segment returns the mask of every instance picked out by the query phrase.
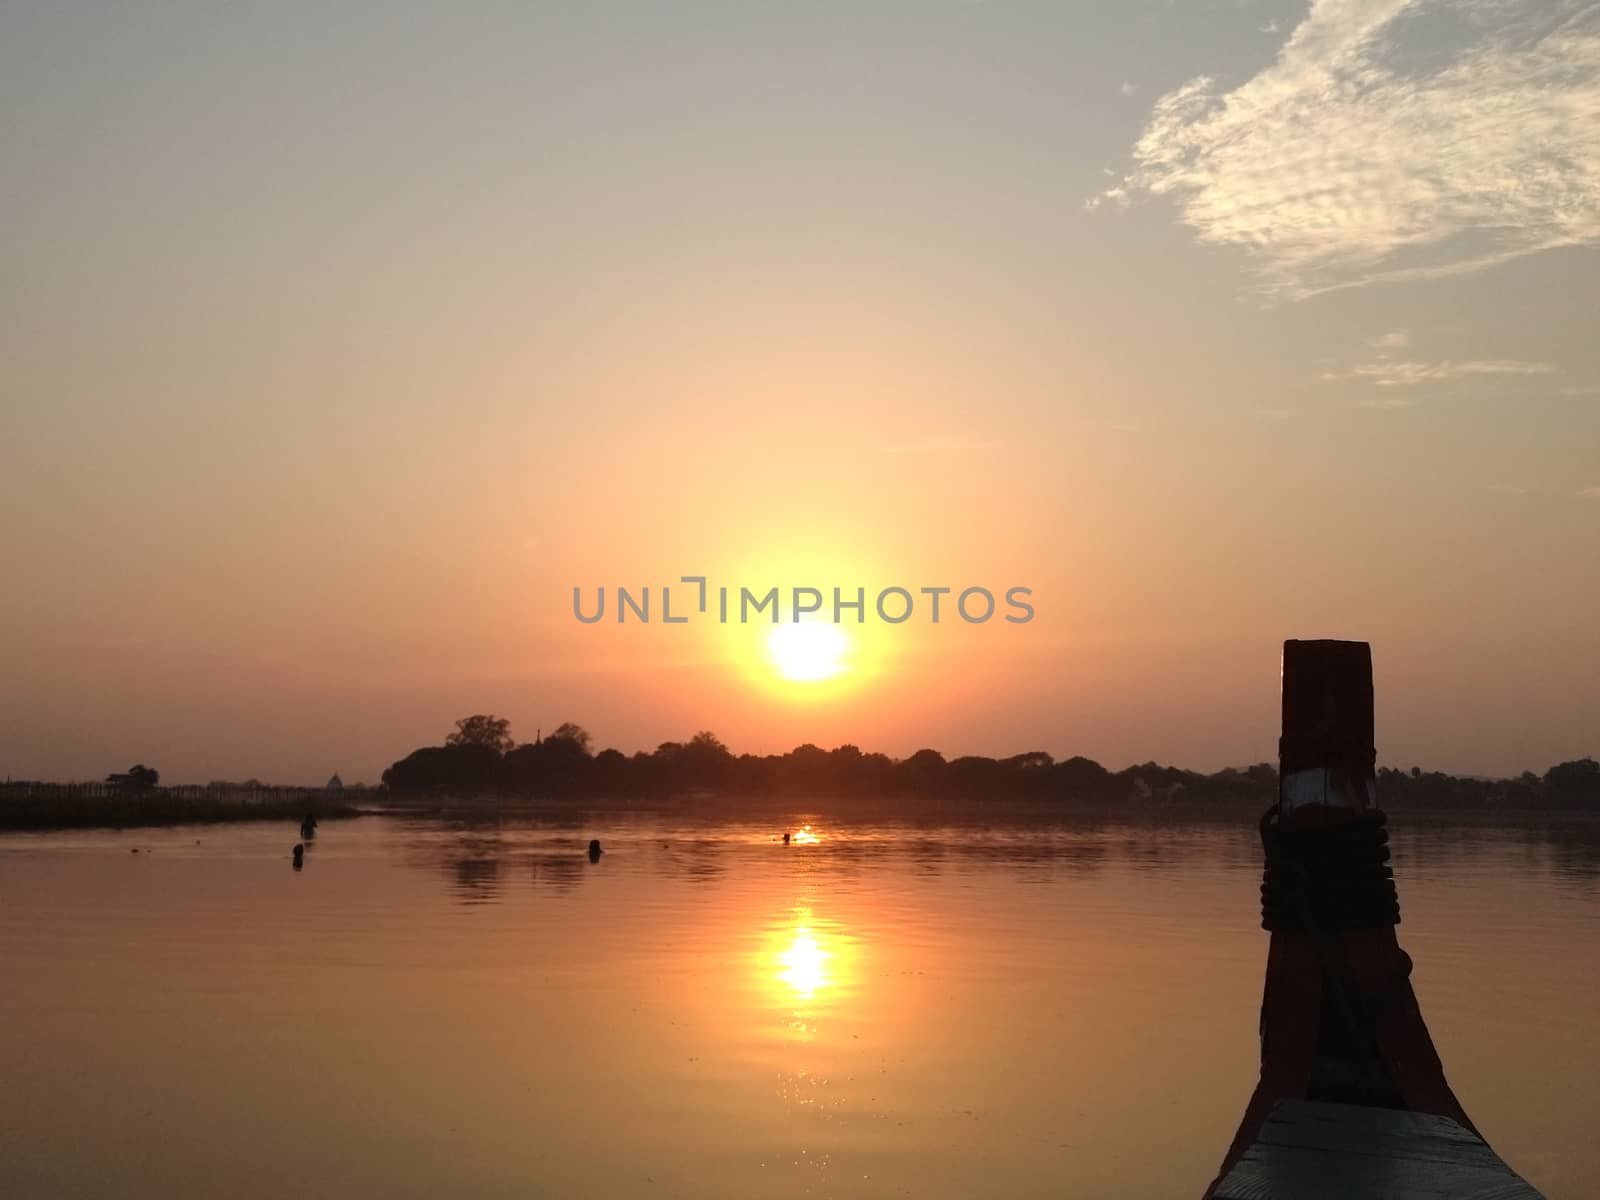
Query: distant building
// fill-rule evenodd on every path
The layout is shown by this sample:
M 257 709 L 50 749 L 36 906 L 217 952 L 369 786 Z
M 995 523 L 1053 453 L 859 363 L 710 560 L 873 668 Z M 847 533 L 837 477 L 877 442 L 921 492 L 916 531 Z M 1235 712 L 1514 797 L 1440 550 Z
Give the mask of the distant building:
M 330 778 L 324 788 L 325 792 L 334 793 L 338 793 L 344 791 L 344 785 L 338 773 L 334 773 Z

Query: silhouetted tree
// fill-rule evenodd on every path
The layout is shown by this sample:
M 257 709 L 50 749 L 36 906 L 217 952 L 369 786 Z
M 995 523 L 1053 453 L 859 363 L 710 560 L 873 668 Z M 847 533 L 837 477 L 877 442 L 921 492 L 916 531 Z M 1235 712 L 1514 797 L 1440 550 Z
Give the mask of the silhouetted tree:
M 1042 751 L 1034 751 L 1013 756 L 1001 761 L 1008 769 L 1019 770 L 1038 770 L 1051 767 L 1054 762 L 1053 758 L 1049 753 Z
M 1076 799 L 1096 799 L 1109 797 L 1111 774 L 1098 763 L 1082 756 L 1074 756 L 1056 764 L 1052 769 L 1058 792 L 1066 797 Z
M 700 731 L 691 738 L 678 755 L 685 782 L 692 786 L 717 786 L 728 778 L 733 762 L 733 757 L 727 748 L 715 734 L 709 731 Z
M 565 740 L 576 744 L 587 756 L 592 742 L 591 736 L 587 730 L 572 722 L 564 722 L 556 728 L 550 736 L 552 740 Z
M 418 749 L 383 772 L 383 783 L 392 790 L 400 792 L 426 792 L 444 790 L 488 789 L 497 784 L 502 757 L 494 746 L 474 743 L 457 743 L 444 746 Z
M 502 754 L 512 749 L 515 744 L 510 732 L 510 720 L 486 714 L 477 714 L 457 720 L 456 731 L 447 737 L 446 746 L 471 746 L 484 747 Z
M 1549 769 L 1545 775 L 1543 781 L 1546 792 L 1554 802 L 1563 804 L 1578 803 L 1600 803 L 1600 764 L 1592 758 L 1586 758 L 1562 763 Z
M 654 750 L 626 756 L 612 748 L 590 755 L 591 737 L 582 727 L 568 721 L 547 738 L 505 751 L 509 725 L 499 718 L 480 715 L 462 720 L 446 745 L 418 749 L 383 772 L 384 785 L 397 792 L 503 793 L 550 797 L 667 797 L 709 789 L 727 795 L 844 797 L 899 796 L 908 800 L 979 799 L 1048 806 L 1082 803 L 1270 803 L 1277 797 L 1277 768 L 1269 762 L 1204 774 L 1148 762 L 1114 772 L 1079 755 L 1057 762 L 1046 751 L 1031 751 L 1001 759 L 969 755 L 948 761 L 934 749 L 923 749 L 898 762 L 848 743 L 829 750 L 807 742 L 784 755 L 734 755 L 715 733 L 702 730 L 685 742 L 665 741 Z M 1467 779 L 1415 769 L 1378 769 L 1379 801 L 1392 809 L 1600 805 L 1600 764 L 1587 758 L 1553 766 L 1543 777 L 1528 773 L 1510 780 Z M 142 777 L 154 786 L 154 772 Z
M 958 794 L 969 797 L 982 797 L 1003 789 L 998 788 L 1002 768 L 998 762 L 991 758 L 976 756 L 962 756 L 948 762 L 945 769 L 947 780 Z

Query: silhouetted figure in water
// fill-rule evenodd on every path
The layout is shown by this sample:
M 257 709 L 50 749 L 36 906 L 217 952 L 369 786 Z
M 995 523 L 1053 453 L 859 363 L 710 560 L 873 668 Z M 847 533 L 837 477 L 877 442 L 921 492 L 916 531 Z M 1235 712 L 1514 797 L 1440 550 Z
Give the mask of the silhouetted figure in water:
M 303 840 L 309 840 L 315 837 L 318 823 L 314 814 L 308 812 L 301 824 L 300 829 L 301 835 Z
M 304 853 L 305 847 L 301 844 L 297 843 L 293 848 L 292 854 L 293 862 L 293 867 L 297 872 L 303 868 Z
M 591 862 L 598 862 L 603 852 L 599 839 L 592 839 L 588 848 L 588 857 Z
M 789 845 L 791 842 L 791 837 L 790 833 L 786 832 L 783 835 L 782 840 L 784 845 Z

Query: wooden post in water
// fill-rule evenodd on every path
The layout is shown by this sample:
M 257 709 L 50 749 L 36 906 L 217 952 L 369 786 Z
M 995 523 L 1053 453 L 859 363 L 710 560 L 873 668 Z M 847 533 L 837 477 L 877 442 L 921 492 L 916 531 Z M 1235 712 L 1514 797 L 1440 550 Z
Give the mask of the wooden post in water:
M 1370 646 L 1364 642 L 1291 640 L 1284 643 L 1279 798 L 1260 825 L 1267 862 L 1263 885 L 1263 926 L 1271 931 L 1260 1021 L 1260 1078 L 1209 1197 L 1220 1200 L 1331 1196 L 1535 1198 L 1538 1194 L 1495 1157 L 1479 1136 L 1450 1089 L 1410 983 L 1411 961 L 1397 943 L 1399 905 L 1388 864 L 1387 833 L 1375 790 L 1374 690 Z

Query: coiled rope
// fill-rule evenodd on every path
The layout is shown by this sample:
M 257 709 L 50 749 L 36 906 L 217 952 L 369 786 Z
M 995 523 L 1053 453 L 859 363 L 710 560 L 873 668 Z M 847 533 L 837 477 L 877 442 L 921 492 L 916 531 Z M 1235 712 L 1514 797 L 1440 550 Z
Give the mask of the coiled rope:
M 1355 812 L 1345 821 L 1309 827 L 1290 827 L 1282 822 L 1280 806 L 1275 803 L 1261 818 L 1260 831 L 1265 857 L 1262 886 L 1262 927 L 1269 931 L 1325 933 L 1400 924 L 1400 909 L 1391 866 L 1385 813 L 1374 808 Z

